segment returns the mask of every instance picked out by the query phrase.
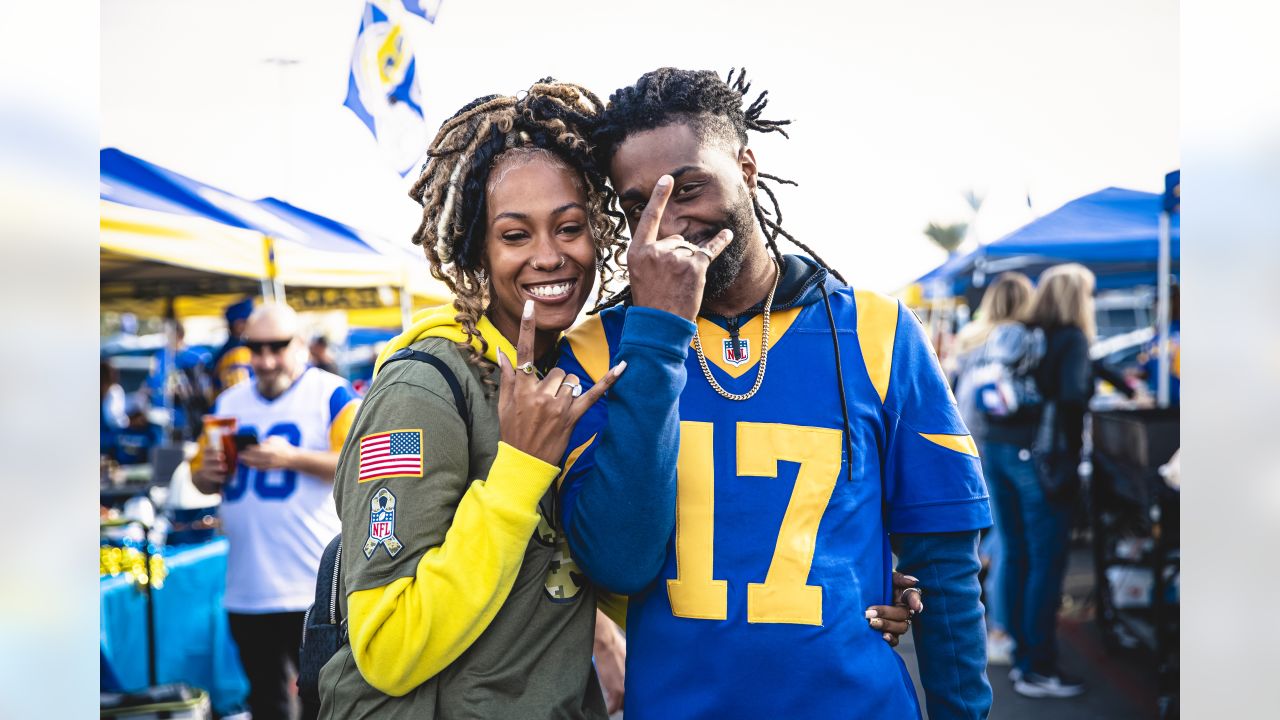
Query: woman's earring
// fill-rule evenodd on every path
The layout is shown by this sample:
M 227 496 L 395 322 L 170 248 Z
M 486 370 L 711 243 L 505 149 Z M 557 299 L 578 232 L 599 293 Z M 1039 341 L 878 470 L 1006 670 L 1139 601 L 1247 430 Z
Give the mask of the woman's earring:
M 476 270 L 476 278 L 479 285 L 484 286 L 488 285 L 487 275 L 486 271 L 482 268 Z

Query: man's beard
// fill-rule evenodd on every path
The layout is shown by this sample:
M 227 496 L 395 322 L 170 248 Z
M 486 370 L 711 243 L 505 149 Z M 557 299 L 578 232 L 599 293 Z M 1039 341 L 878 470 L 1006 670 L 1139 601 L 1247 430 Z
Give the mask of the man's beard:
M 733 232 L 733 239 L 729 244 L 708 266 L 704 288 L 703 301 L 719 299 L 737 279 L 750 243 L 749 237 L 753 231 L 754 215 L 754 207 L 750 195 L 744 191 L 739 200 L 727 210 L 726 215 L 720 226 L 706 230 L 687 240 L 700 246 L 727 227 Z
M 294 379 L 288 371 L 280 370 L 270 376 L 259 376 L 255 378 L 259 393 L 263 397 L 269 399 L 273 399 L 283 394 L 293 383 Z

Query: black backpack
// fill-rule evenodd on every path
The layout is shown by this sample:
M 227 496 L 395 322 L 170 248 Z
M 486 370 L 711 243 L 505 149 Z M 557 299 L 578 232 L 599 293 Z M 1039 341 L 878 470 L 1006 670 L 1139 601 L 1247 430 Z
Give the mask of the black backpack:
M 314 604 L 305 612 L 299 667 L 298 686 L 303 708 L 303 718 L 314 718 L 318 716 L 320 704 L 319 689 L 319 677 L 321 669 L 338 650 L 348 642 L 347 621 L 341 610 L 339 599 L 342 551 L 341 533 L 328 544 L 322 555 L 317 576 Z M 384 363 L 383 367 L 392 362 L 409 359 L 430 364 L 439 372 L 450 388 L 458 412 L 469 434 L 471 421 L 465 397 L 456 376 L 444 361 L 427 353 L 406 348 L 395 353 Z

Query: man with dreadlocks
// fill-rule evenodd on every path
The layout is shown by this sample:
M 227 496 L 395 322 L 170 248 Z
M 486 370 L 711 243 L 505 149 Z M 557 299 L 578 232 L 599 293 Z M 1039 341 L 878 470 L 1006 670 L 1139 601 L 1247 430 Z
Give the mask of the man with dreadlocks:
M 891 297 L 849 287 L 818 256 L 787 233 L 769 181 L 791 184 L 760 171 L 746 132 L 783 132 L 787 121 L 764 121 L 765 93 L 745 104 L 746 79 L 663 67 L 614 94 L 593 137 L 601 168 L 606 168 L 633 233 L 628 256 L 631 288 L 570 334 L 559 365 L 581 377 L 600 378 L 629 343 L 666 365 L 667 383 L 654 383 L 640 400 L 619 389 L 587 412 L 567 446 L 560 508 L 570 547 L 579 564 L 603 588 L 628 596 L 627 718 L 919 717 L 920 709 L 903 662 L 880 637 L 894 619 L 862 608 L 891 600 L 891 547 L 902 571 L 918 576 L 933 609 L 913 620 L 920 667 L 931 718 L 982 718 L 990 707 L 976 549 L 980 530 L 992 523 L 977 453 L 918 319 Z M 726 228 L 734 239 L 706 269 L 705 287 L 661 270 L 655 258 L 701 253 Z M 778 236 L 791 240 L 810 257 L 780 254 Z M 642 334 L 633 316 L 643 312 Z M 924 609 L 912 592 L 913 611 Z

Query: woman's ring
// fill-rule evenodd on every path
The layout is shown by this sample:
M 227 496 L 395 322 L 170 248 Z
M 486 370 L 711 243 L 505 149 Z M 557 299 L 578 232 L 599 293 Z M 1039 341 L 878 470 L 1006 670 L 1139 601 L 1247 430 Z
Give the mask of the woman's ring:
M 519 365 L 516 369 L 523 373 L 527 375 L 532 375 L 535 371 L 534 365 L 531 361 L 527 361 Z
M 922 596 L 923 594 L 923 590 L 917 587 L 910 587 L 903 590 L 900 594 L 899 598 L 899 602 L 906 603 L 905 598 L 907 593 L 911 592 L 915 592 Z
M 562 383 L 562 388 L 567 387 L 571 388 L 571 393 L 572 397 L 580 397 L 583 391 L 580 384 L 572 383 Z

